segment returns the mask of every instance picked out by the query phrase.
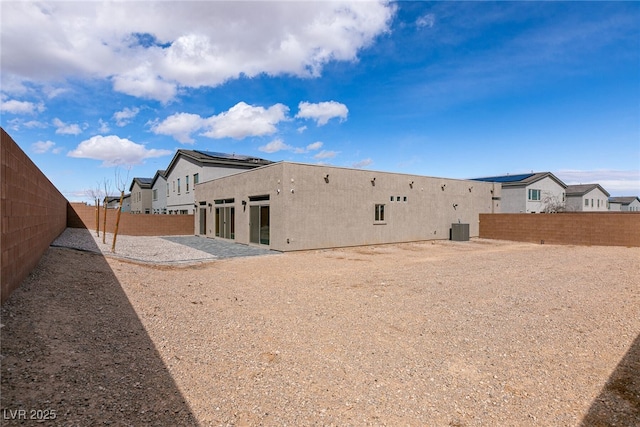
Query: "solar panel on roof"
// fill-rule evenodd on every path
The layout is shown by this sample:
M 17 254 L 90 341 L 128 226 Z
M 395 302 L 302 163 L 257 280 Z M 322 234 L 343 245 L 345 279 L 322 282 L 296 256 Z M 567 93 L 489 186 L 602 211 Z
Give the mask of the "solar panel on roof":
M 480 181 L 493 182 L 505 183 L 514 182 L 518 182 L 528 178 L 535 174 L 529 173 L 530 174 L 510 175 L 493 177 L 481 178 L 475 178 L 474 180 Z
M 224 153 L 207 151 L 199 150 L 193 150 L 199 153 L 207 156 L 225 159 L 238 160 L 249 160 L 253 158 L 251 156 L 232 154 Z

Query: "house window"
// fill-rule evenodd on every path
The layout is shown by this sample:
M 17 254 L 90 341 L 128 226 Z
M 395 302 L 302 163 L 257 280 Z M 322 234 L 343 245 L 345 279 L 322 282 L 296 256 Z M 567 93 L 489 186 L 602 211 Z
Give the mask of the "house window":
M 390 196 L 390 202 L 393 202 L 394 200 L 394 196 Z
M 591 199 L 591 207 L 593 207 L 594 206 L 593 199 Z
M 153 200 L 156 201 L 158 200 L 157 191 L 157 189 L 153 189 Z
M 385 205 L 383 204 L 376 204 L 375 207 L 375 214 L 374 218 L 376 222 L 382 222 L 385 220 L 384 213 L 384 209 Z
M 407 202 L 407 196 L 404 196 L 403 199 L 404 202 Z
M 199 183 L 199 174 L 197 173 L 193 175 L 193 181 L 194 185 Z
M 167 182 L 166 187 L 167 198 L 168 196 L 169 198 L 169 185 Z
M 585 203 L 584 206 L 587 207 L 589 206 L 589 199 L 585 199 Z
M 188 175 L 185 177 L 186 189 L 187 194 L 189 191 L 189 177 Z
M 173 184 L 173 192 L 177 191 L 176 190 L 175 185 L 176 184 L 174 179 Z
M 529 189 L 528 192 L 528 199 L 533 201 L 537 201 L 541 200 L 541 190 L 537 189 Z
M 600 199 L 597 199 L 597 206 L 599 209 L 600 205 Z
M 177 193 L 179 194 L 181 193 L 181 189 L 180 178 L 178 178 L 177 181 Z

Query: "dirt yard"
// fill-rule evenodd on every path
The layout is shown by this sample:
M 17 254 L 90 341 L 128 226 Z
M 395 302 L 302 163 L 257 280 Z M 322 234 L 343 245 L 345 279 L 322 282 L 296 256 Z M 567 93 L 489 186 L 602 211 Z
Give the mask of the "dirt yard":
M 223 260 L 182 267 L 146 265 L 63 248 L 50 248 L 35 271 L 2 307 L 2 395 L 3 425 L 114 425 L 231 425 L 298 426 L 307 425 L 516 426 L 639 425 L 640 414 L 640 248 L 554 246 L 475 240 L 468 242 L 433 242 L 293 253 Z

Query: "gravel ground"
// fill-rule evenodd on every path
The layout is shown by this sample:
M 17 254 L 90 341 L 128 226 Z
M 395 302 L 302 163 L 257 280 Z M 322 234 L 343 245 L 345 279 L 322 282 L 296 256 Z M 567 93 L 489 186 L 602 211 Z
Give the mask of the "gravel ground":
M 26 417 L 55 413 L 54 425 L 306 425 L 555 426 L 600 425 L 637 426 L 640 420 L 640 248 L 555 246 L 476 240 L 469 242 L 430 242 L 289 253 L 280 255 L 228 259 L 190 265 L 156 265 L 61 248 L 50 248 L 35 271 L 2 307 L 2 409 L 26 411 Z
M 162 264 L 191 263 L 216 259 L 216 256 L 200 250 L 195 249 L 154 236 L 138 236 L 118 235 L 116 241 L 116 252 L 111 251 L 113 239 L 113 233 L 106 233 L 105 243 L 103 243 L 103 235 L 97 236 L 95 232 L 90 232 L 86 229 L 68 228 L 52 243 L 52 246 L 70 248 L 99 253 L 111 257 Z

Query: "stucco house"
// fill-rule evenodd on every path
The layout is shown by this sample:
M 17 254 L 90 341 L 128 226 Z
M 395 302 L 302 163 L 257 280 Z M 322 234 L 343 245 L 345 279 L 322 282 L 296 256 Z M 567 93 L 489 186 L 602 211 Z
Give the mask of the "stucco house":
M 271 161 L 250 156 L 194 150 L 185 150 L 181 149 L 177 151 L 166 170 L 165 177 L 168 188 L 168 192 L 166 204 L 167 214 L 192 214 L 195 210 L 194 186 L 202 182 L 238 173 L 243 171 L 272 163 Z
M 119 207 L 120 200 L 120 196 L 108 196 L 104 200 L 107 204 L 108 209 L 115 209 Z M 122 212 L 130 212 L 130 200 L 131 194 L 129 193 L 124 195 L 123 200 Z
M 152 178 L 134 178 L 130 186 L 131 202 L 131 213 L 138 214 L 151 214 L 152 190 Z
M 610 204 L 615 204 L 620 206 L 619 210 L 621 211 L 640 212 L 640 198 L 636 196 L 625 196 L 623 197 L 611 197 L 609 200 Z
M 152 190 L 152 206 L 151 204 L 153 214 L 167 214 L 167 206 L 168 188 L 166 180 L 165 171 L 163 170 L 158 170 L 154 176 L 151 186 Z
M 500 185 L 495 183 L 441 178 L 286 162 L 280 162 L 196 184 L 195 198 L 198 208 L 194 217 L 196 234 L 207 237 L 228 239 L 239 243 L 261 245 L 280 251 L 287 251 L 443 239 L 449 239 L 453 224 L 468 224 L 470 237 L 479 236 L 479 213 L 499 212 Z
M 549 172 L 540 172 L 512 175 L 508 175 L 480 178 L 474 178 L 475 181 L 499 183 L 501 187 L 501 213 L 528 213 L 557 212 L 565 209 L 566 197 L 565 190 L 567 186 L 559 179 Z
M 608 201 L 610 194 L 602 187 L 598 184 L 582 184 L 578 185 L 568 185 L 565 190 L 566 196 L 566 210 L 571 211 L 608 211 L 609 209 Z

